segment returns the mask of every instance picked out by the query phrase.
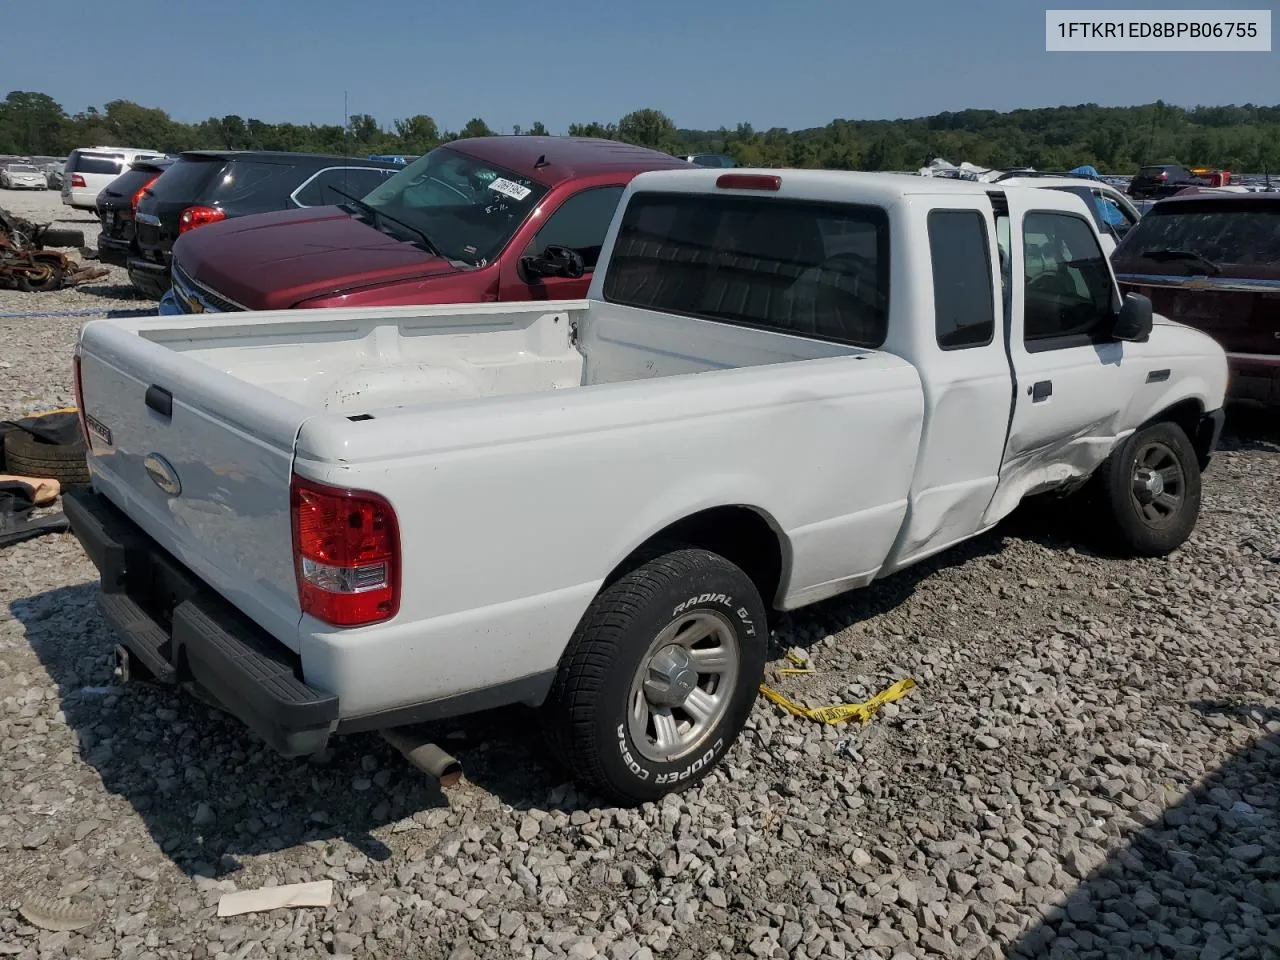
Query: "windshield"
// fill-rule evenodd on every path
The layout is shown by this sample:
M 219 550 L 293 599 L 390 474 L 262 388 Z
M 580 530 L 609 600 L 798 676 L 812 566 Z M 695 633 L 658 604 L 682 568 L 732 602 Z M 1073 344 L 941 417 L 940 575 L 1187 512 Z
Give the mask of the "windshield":
M 480 266 L 492 259 L 508 242 L 548 189 L 528 178 L 442 146 L 415 161 L 364 197 L 363 202 L 379 212 L 424 232 L 442 256 Z
M 1188 209 L 1182 206 L 1176 211 L 1162 212 L 1158 207 L 1141 219 L 1130 231 L 1113 255 L 1114 260 L 1142 258 L 1148 254 L 1163 251 L 1185 251 L 1219 264 L 1238 265 L 1280 265 L 1280 204 L 1272 203 L 1269 210 L 1261 207 L 1225 209 L 1220 204 L 1214 208 Z
M 39 172 L 36 167 L 30 165 L 20 164 L 10 164 L 7 168 L 9 172 L 20 173 L 37 173 Z

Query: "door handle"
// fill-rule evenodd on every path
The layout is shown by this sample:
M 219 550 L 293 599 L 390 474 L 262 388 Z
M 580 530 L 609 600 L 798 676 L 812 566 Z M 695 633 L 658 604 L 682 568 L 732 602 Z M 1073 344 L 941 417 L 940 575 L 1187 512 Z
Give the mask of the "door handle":
M 1039 402 L 1051 397 L 1053 390 L 1051 380 L 1043 380 L 1035 383 L 1028 388 L 1028 393 L 1031 397 L 1033 402 Z
M 146 391 L 144 401 L 146 406 L 166 418 L 172 418 L 172 395 L 170 391 L 155 384 L 151 384 Z

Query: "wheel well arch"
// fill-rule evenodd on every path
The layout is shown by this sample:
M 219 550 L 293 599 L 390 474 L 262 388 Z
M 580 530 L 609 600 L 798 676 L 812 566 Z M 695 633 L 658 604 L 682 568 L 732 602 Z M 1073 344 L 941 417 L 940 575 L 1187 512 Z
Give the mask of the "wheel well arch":
M 788 540 L 774 519 L 761 509 L 745 505 L 726 505 L 702 510 L 672 523 L 650 535 L 611 570 L 601 588 L 606 588 L 630 571 L 650 559 L 666 545 L 677 544 L 704 549 L 722 556 L 743 570 L 756 586 L 771 616 L 775 613 L 784 576 L 789 572 L 791 559 Z
M 1212 431 L 1204 428 L 1205 405 L 1198 398 L 1190 397 L 1179 401 L 1163 409 L 1148 420 L 1147 424 L 1158 422 L 1171 422 L 1180 426 L 1191 442 L 1202 470 L 1210 460 L 1210 445 L 1212 441 Z

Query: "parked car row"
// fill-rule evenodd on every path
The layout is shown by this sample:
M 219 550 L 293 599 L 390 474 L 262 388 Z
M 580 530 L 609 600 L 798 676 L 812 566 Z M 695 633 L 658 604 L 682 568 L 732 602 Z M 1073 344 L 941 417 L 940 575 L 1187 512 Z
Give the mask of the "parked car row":
M 584 296 L 623 188 L 642 170 L 689 168 L 688 162 L 661 152 L 604 140 L 522 136 L 473 138 L 448 143 L 402 166 L 393 159 L 357 159 L 294 154 L 203 151 L 184 153 L 156 179 L 138 191 L 138 179 L 128 181 L 103 203 L 104 219 L 116 208 L 117 218 L 103 224 L 104 250 L 128 241 L 126 260 L 132 282 L 142 293 L 161 298 L 160 313 L 237 311 L 333 305 L 384 305 L 570 298 Z M 131 227 L 121 197 L 136 195 Z
M 67 158 L 39 156 L 18 156 L 6 155 L 0 157 L 0 189 L 60 189 L 63 177 L 62 172 Z M 20 178 L 12 178 L 4 176 L 6 172 L 25 174 Z M 43 178 L 39 181 L 30 175 L 33 171 Z
M 48 189 L 49 183 L 46 174 L 33 164 L 17 162 L 9 162 L 0 167 L 0 188 L 9 190 L 32 189 L 42 191 Z

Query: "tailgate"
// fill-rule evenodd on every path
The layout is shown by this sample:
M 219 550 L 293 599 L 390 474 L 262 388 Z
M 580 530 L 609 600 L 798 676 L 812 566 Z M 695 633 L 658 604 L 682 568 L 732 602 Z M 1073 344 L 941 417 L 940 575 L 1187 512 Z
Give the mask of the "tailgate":
M 81 401 L 89 427 L 91 446 L 89 461 L 94 487 L 183 564 L 282 643 L 296 650 L 299 604 L 293 566 L 289 494 L 294 442 L 308 411 L 299 406 L 185 355 L 180 342 L 172 349 L 106 320 L 85 325 L 79 347 Z

